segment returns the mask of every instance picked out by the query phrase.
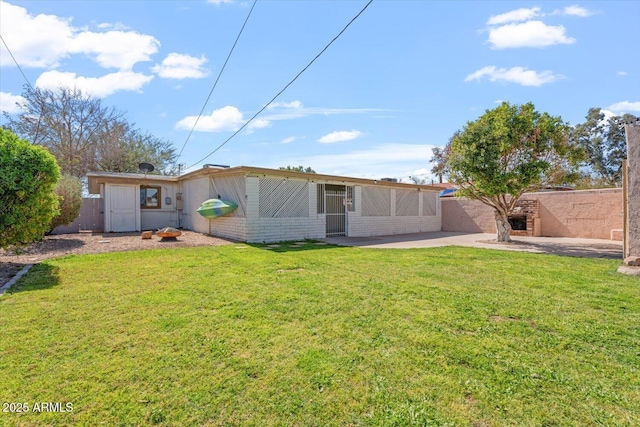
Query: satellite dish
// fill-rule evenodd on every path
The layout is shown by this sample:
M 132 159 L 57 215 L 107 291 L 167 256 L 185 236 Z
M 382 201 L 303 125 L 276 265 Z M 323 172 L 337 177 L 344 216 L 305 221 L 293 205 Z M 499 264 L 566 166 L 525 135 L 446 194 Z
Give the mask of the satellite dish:
M 154 166 L 152 164 L 148 163 L 139 163 L 139 169 L 145 173 L 145 174 L 148 173 L 152 172 L 154 170 Z

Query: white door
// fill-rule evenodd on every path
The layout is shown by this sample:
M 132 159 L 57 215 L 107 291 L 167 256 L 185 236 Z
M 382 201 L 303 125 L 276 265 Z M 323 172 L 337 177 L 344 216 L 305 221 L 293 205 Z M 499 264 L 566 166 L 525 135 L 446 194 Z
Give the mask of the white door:
M 138 207 L 139 200 L 136 196 L 136 186 L 112 185 L 110 188 L 110 231 L 117 232 L 121 232 L 136 231 L 136 214 Z

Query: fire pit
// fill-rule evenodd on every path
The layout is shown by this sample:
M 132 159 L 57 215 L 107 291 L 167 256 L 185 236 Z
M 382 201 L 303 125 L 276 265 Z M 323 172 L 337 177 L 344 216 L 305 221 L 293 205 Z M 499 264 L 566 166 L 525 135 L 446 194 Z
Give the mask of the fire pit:
M 157 236 L 161 237 L 161 241 L 168 240 L 176 240 L 176 238 L 182 234 L 181 231 L 175 228 L 171 227 L 166 227 L 162 229 L 159 229 L 156 233 Z

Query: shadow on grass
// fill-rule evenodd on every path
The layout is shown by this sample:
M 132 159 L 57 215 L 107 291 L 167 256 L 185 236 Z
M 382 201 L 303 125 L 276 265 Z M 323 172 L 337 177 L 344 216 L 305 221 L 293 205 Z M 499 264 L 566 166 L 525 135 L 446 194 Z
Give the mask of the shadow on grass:
M 59 274 L 59 267 L 50 265 L 45 262 L 35 265 L 7 291 L 7 294 L 14 294 L 27 291 L 34 291 L 46 289 L 56 286 L 60 283 Z
M 285 252 L 297 252 L 313 250 L 330 249 L 334 249 L 338 248 L 342 249 L 346 249 L 346 246 L 335 245 L 313 240 L 305 240 L 303 241 L 290 241 L 274 243 L 260 244 L 254 243 L 248 245 L 254 248 L 280 253 Z
M 478 241 L 482 243 L 490 243 L 495 245 L 496 249 L 500 249 L 501 244 L 516 248 L 520 248 L 524 251 L 531 250 L 536 253 L 540 253 L 573 257 L 612 259 L 621 260 L 623 257 L 623 249 L 621 245 L 617 244 L 596 243 L 582 244 L 578 244 L 548 241 L 543 243 L 515 239 L 508 243 L 501 243 L 493 241 Z

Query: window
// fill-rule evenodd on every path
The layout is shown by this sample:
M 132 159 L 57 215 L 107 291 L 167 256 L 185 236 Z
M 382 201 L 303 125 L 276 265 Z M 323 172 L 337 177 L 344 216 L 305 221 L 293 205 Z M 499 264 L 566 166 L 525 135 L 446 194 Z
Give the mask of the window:
M 141 186 L 140 191 L 140 207 L 143 209 L 157 209 L 161 208 L 161 188 L 154 186 Z

